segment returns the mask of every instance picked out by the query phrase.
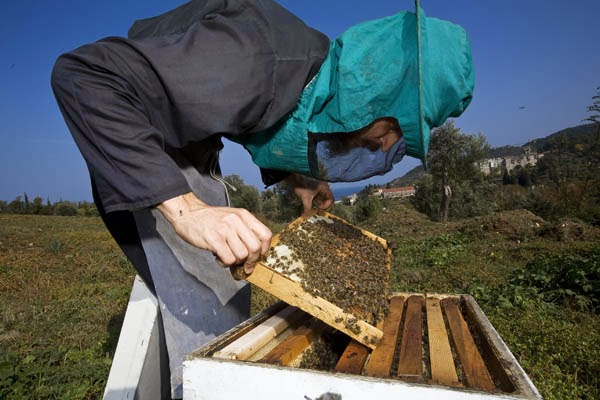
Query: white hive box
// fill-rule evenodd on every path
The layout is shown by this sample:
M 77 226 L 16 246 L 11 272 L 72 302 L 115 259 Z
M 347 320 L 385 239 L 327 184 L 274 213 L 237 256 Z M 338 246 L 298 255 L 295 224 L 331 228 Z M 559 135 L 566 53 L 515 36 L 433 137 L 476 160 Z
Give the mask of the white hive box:
M 245 398 L 254 399 L 298 399 L 302 400 L 333 399 L 351 400 L 356 399 L 541 399 L 541 396 L 473 298 L 467 295 L 428 295 L 399 293 L 390 298 L 390 310 L 382 326 L 383 338 L 374 351 L 354 341 L 340 332 L 336 332 L 307 314 L 284 303 L 279 303 L 206 344 L 191 355 L 184 363 L 184 400 Z M 332 365 L 324 370 L 310 369 L 302 364 L 308 353 L 325 335 L 336 350 L 322 358 L 335 357 Z

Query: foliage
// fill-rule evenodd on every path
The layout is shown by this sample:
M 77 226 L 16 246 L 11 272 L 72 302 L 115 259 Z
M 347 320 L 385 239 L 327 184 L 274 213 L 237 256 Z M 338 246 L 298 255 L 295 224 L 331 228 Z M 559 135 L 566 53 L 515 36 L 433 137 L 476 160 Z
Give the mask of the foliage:
M 33 348 L 24 356 L 14 352 L 9 352 L 0 356 L 0 397 L 4 399 L 42 399 L 46 398 L 91 399 L 102 397 L 103 385 L 110 368 L 111 360 L 103 351 L 102 346 L 90 349 L 75 349 L 64 346 L 60 346 L 56 348 Z
M 589 314 L 542 303 L 525 295 L 522 307 L 497 307 L 484 303 L 487 315 L 523 368 L 534 382 L 545 400 L 592 400 L 600 398 L 600 324 L 600 319 Z
M 265 190 L 261 193 L 261 205 L 262 215 L 270 221 L 280 223 L 290 222 L 302 213 L 303 209 L 302 203 L 295 195 L 290 187 L 284 184 L 275 184 L 272 188 Z
M 494 288 L 476 286 L 472 288 L 478 299 L 502 308 L 523 307 L 534 304 L 548 303 L 580 311 L 590 311 L 600 314 L 600 248 L 591 251 L 569 254 L 538 255 L 527 262 L 524 266 L 513 271 L 510 278 L 505 283 Z
M 489 317 L 542 394 L 547 399 L 595 399 L 600 397 L 600 330 L 599 306 L 600 249 L 596 247 L 590 251 L 565 252 L 548 256 L 536 255 L 521 268 L 516 269 L 507 282 L 496 287 L 476 286 L 471 289 L 478 301 L 487 307 Z
M 410 200 L 417 210 L 435 220 L 439 214 L 439 205 L 441 201 L 441 193 L 438 188 L 436 182 L 431 174 L 424 174 L 416 183 L 416 187 L 417 189 L 415 194 Z
M 455 181 L 453 185 L 452 194 L 448 215 L 452 219 L 472 217 L 487 214 L 495 209 L 496 205 L 494 200 L 496 195 L 496 188 L 493 184 L 482 179 L 475 179 L 469 180 Z M 417 190 L 414 197 L 410 198 L 412 202 L 419 211 L 429 216 L 433 219 L 438 219 L 440 212 L 440 205 L 442 201 L 442 193 L 439 189 L 441 183 L 432 175 L 426 174 L 417 182 Z
M 117 340 L 134 273 L 131 267 L 99 218 L 32 215 L 0 214 L 0 399 L 101 399 Z
M 356 222 L 362 222 L 378 214 L 383 208 L 381 201 L 372 196 L 364 195 L 365 196 L 360 196 L 354 205 L 352 213 L 352 220 Z
M 51 215 L 70 216 L 78 215 L 83 216 L 99 216 L 98 211 L 93 203 L 85 202 L 74 202 L 61 200 L 53 204 L 47 199 L 45 205 L 41 197 L 35 197 L 31 202 L 25 192 L 23 196 L 18 195 L 12 202 L 0 201 L 0 213 L 13 214 Z
M 414 199 L 414 203 L 418 210 L 423 212 L 433 218 L 445 221 L 450 217 L 458 217 L 478 215 L 483 212 L 487 212 L 494 207 L 490 204 L 486 204 L 489 198 L 488 194 L 490 185 L 484 181 L 481 172 L 477 169 L 476 161 L 481 159 L 489 152 L 489 146 L 483 134 L 475 135 L 466 135 L 454 126 L 453 121 L 449 121 L 433 132 L 431 136 L 428 155 L 429 171 L 430 177 L 424 176 L 417 182 L 417 193 Z
M 536 178 L 533 172 L 533 167 L 529 166 L 524 167 L 520 165 L 518 165 L 509 172 L 504 168 L 502 181 L 504 185 L 517 184 L 520 186 L 527 188 L 530 187 L 536 183 Z
M 258 191 L 254 186 L 245 184 L 243 180 L 237 175 L 234 174 L 224 177 L 224 181 L 228 184 L 229 188 L 228 190 L 230 203 L 232 207 L 244 208 L 253 213 L 259 213 L 261 207 L 260 200 L 260 195 Z
M 553 256 L 541 256 L 528 262 L 523 268 L 516 271 L 510 281 L 512 286 L 530 288 L 542 301 L 558 304 L 565 304 L 584 311 L 593 310 L 600 314 L 600 250 L 586 254 L 573 254 Z
M 77 210 L 76 206 L 75 206 L 69 202 L 66 202 L 62 201 L 56 204 L 55 205 L 55 211 L 56 215 L 69 216 L 73 216 L 77 215 Z
M 352 220 L 352 212 L 350 207 L 337 203 L 328 211 L 335 215 L 345 220 L 350 221 Z
M 453 219 L 466 218 L 489 214 L 496 208 L 495 197 L 494 198 L 495 187 L 490 183 L 483 180 L 471 180 L 456 183 L 451 206 L 449 213 L 449 217 Z
M 447 265 L 458 256 L 461 252 L 465 251 L 465 239 L 459 236 L 448 234 L 442 234 L 437 236 L 433 236 L 419 243 L 414 249 L 414 256 L 411 263 L 424 267 L 441 267 Z

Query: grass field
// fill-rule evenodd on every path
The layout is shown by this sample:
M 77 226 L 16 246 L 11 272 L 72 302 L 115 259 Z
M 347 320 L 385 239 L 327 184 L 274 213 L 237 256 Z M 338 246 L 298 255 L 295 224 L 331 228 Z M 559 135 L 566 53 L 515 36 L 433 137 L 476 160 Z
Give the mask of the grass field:
M 490 320 L 542 394 L 547 399 L 600 399 L 600 323 L 598 298 L 600 266 L 600 231 L 575 221 L 546 222 L 526 211 L 514 211 L 445 224 L 431 222 L 404 203 L 390 203 L 385 211 L 361 226 L 395 243 L 392 283 L 394 291 L 405 291 L 473 294 Z M 101 397 L 134 275 L 134 270 L 113 241 L 98 218 L 6 215 L 0 215 L 0 305 L 2 312 L 0 327 L 0 399 L 95 399 Z M 253 298 L 254 311 L 259 310 L 272 300 L 257 291 Z

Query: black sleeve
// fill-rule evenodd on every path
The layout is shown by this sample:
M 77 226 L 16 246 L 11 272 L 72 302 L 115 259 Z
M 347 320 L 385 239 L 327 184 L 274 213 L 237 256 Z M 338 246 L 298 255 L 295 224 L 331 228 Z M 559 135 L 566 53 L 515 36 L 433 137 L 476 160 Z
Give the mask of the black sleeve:
M 106 68 L 86 62 L 86 52 L 96 54 L 97 59 L 111 56 L 111 51 L 103 51 L 102 47 L 111 45 L 104 43 L 95 43 L 81 48 L 60 57 L 54 67 L 51 79 L 52 87 L 62 113 L 70 131 L 85 160 L 97 187 L 98 195 L 106 212 L 138 209 L 154 205 L 173 197 L 190 191 L 188 184 L 174 162 L 165 151 L 164 136 L 150 123 L 150 118 L 142 103 L 136 96 L 136 92 L 122 77 Z
M 280 182 L 289 176 L 290 172 L 276 170 L 270 169 L 261 168 L 260 171 L 262 180 L 265 186 L 268 187 Z
M 142 246 L 134 216 L 132 212 L 126 211 L 117 211 L 106 214 L 99 201 L 95 183 L 92 177 L 92 192 L 94 200 L 96 203 L 99 214 L 105 225 L 115 240 L 127 257 L 131 262 L 139 275 L 144 281 L 152 293 L 156 294 L 155 288 L 148 264 L 146 256 Z

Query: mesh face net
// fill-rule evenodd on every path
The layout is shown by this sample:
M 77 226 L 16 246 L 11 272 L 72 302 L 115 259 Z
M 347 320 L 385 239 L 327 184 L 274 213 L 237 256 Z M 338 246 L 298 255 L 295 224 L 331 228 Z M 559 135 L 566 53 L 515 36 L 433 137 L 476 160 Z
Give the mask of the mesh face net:
M 400 162 L 406 152 L 406 145 L 403 136 L 386 152 L 379 149 L 372 150 L 366 147 L 355 147 L 342 152 L 334 150 L 334 142 L 336 138 L 327 139 L 322 135 L 309 135 L 309 161 L 311 174 L 314 178 L 330 182 L 352 182 L 362 180 L 377 175 L 382 175 L 390 171 L 396 163 Z

